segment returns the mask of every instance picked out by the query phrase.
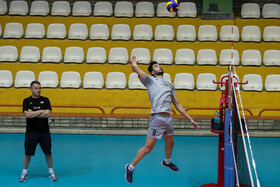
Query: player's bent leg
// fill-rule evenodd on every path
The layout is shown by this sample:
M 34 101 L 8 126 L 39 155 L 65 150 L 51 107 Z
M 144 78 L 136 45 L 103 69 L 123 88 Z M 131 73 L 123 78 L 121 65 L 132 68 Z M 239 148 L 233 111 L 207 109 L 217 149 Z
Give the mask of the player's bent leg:
M 145 145 L 138 151 L 136 156 L 132 163 L 133 166 L 136 166 L 138 162 L 142 159 L 143 159 L 143 158 L 146 154 L 150 153 L 152 149 L 153 149 L 157 139 L 153 138 L 147 136 Z
M 126 164 L 125 169 L 125 178 L 126 180 L 130 185 L 133 181 L 133 173 L 134 169 L 132 169 L 132 167 L 134 168 L 139 161 L 147 154 L 152 150 L 155 144 L 157 139 L 153 138 L 151 138 L 147 136 L 145 145 L 138 151 L 136 156 L 132 163 L 130 164 Z M 130 166 L 131 165 L 133 166 Z

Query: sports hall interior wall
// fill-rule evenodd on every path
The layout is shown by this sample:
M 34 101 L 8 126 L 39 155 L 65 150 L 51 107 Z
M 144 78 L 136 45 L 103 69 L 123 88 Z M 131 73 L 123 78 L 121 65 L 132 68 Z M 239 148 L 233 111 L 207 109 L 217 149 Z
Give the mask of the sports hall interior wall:
M 202 20 L 199 18 L 134 18 L 96 17 L 55 17 L 49 16 L 45 17 L 23 16 L 1 16 L 0 23 L 3 27 L 6 23 L 13 22 L 23 23 L 24 31 L 28 23 L 43 23 L 46 30 L 49 23 L 64 23 L 67 31 L 72 23 L 86 23 L 89 29 L 92 24 L 104 23 L 109 26 L 110 34 L 113 24 L 129 24 L 132 33 L 135 25 L 140 24 L 147 24 L 151 25 L 154 32 L 156 25 L 162 24 L 168 24 L 173 26 L 175 34 L 178 26 L 184 24 L 193 24 L 198 32 L 198 26 L 207 24 L 216 26 L 219 34 L 221 26 L 226 25 L 234 25 L 238 26 L 240 34 L 243 26 L 250 25 L 255 25 L 259 26 L 262 33 L 265 26 L 275 25 L 279 25 L 279 20 L 275 19 L 242 19 L 237 17 L 233 20 Z M 52 39 L 6 39 L 0 38 L 1 45 L 9 45 L 16 46 L 20 54 L 20 49 L 24 46 L 35 46 L 39 47 L 41 54 L 44 47 L 51 46 L 56 46 L 61 48 L 63 56 L 66 48 L 70 46 L 82 47 L 86 53 L 88 47 L 104 47 L 108 57 L 109 51 L 112 47 L 123 47 L 127 48 L 129 55 L 132 49 L 138 47 L 144 47 L 149 49 L 152 57 L 153 51 L 157 48 L 168 48 L 172 49 L 174 59 L 176 50 L 182 48 L 192 48 L 197 55 L 198 50 L 211 48 L 216 50 L 218 59 L 221 49 L 231 49 L 231 42 L 201 42 L 197 41 L 193 42 L 180 42 L 174 41 L 170 42 L 158 41 L 117 41 L 107 40 L 109 41 L 87 40 L 83 41 L 66 39 L 62 40 Z M 146 90 L 130 90 L 127 88 L 123 90 L 114 89 L 110 90 L 105 88 L 99 89 L 86 89 L 82 88 L 76 89 L 50 88 L 44 88 L 41 94 L 50 98 L 52 105 L 93 105 L 100 106 L 104 109 L 106 116 L 115 106 L 139 106 L 150 107 L 148 95 Z M 85 73 L 91 71 L 98 71 L 103 73 L 105 80 L 107 73 L 116 71 L 125 72 L 127 81 L 131 72 L 131 64 L 86 64 L 85 62 L 81 64 L 66 64 L 62 62 L 57 64 L 49 63 L 0 62 L 1 69 L 11 70 L 14 78 L 18 70 L 30 70 L 34 72 L 37 79 L 39 72 L 48 70 L 57 72 L 59 81 L 63 71 L 78 71 L 81 75 L 82 80 Z M 260 92 L 241 91 L 243 106 L 253 112 L 252 123 L 260 124 L 264 124 L 266 121 L 259 121 L 258 115 L 261 110 L 265 108 L 279 108 L 279 104 L 280 96 L 279 92 L 268 92 L 264 91 Z M 218 108 L 221 92 L 219 89 L 215 91 L 199 91 L 195 89 L 193 90 L 177 90 L 178 97 L 180 102 L 184 108 L 194 107 L 195 108 Z M 227 73 L 227 66 L 218 65 L 214 66 L 184 65 L 173 65 L 162 65 L 164 70 L 171 75 L 172 82 L 177 73 L 186 72 L 193 74 L 195 78 L 201 73 L 214 73 L 218 79 L 223 74 Z M 0 88 L 0 104 L 4 104 L 21 105 L 23 98 L 30 96 L 29 88 L 12 88 Z M 58 122 L 61 116 L 70 116 L 74 117 L 78 116 L 97 117 L 102 116 L 101 112 L 97 109 L 79 108 L 57 108 L 53 107 L 53 113 Z M 240 42 L 233 42 L 233 48 L 239 51 L 240 59 L 243 50 L 248 49 L 258 49 L 263 57 L 264 50 L 273 49 L 280 49 L 279 43 L 273 42 Z M 270 74 L 279 74 L 279 67 L 267 66 L 244 66 L 238 65 L 236 70 L 240 78 L 247 74 L 259 74 L 264 78 Z M 198 119 L 208 118 L 215 112 L 212 110 L 190 110 L 188 113 Z M 126 114 L 141 115 L 147 115 L 150 110 L 140 110 L 122 109 L 115 112 L 119 117 Z M 6 115 L 8 113 L 21 114 L 21 107 L 0 107 L 0 113 Z M 262 116 L 267 116 L 280 117 L 279 112 L 265 112 Z M 270 124 L 274 127 L 280 121 L 270 120 Z M 148 74 L 147 65 L 140 65 Z M 174 117 L 180 119 L 179 114 Z M 249 112 L 245 114 L 250 118 Z M 261 130 L 256 124 L 256 129 Z

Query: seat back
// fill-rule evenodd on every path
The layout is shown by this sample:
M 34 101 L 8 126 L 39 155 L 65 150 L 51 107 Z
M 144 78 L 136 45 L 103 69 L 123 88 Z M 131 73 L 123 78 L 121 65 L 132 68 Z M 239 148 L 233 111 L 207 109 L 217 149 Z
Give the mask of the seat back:
M 102 47 L 92 47 L 90 48 L 89 48 L 87 52 L 86 63 L 105 63 L 107 59 L 106 52 L 104 48 Z
M 83 88 L 91 88 L 102 89 L 104 86 L 104 81 L 103 74 L 100 72 L 86 72 L 84 76 L 83 84 Z
M 39 62 L 40 60 L 40 51 L 38 47 L 32 46 L 24 46 L 21 50 L 20 58 L 20 62 Z

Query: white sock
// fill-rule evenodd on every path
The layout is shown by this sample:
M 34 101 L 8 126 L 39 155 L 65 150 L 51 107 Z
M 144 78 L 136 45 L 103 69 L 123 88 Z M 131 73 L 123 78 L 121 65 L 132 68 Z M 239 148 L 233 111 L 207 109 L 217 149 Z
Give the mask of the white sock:
M 27 174 L 27 169 L 23 169 L 22 173 Z
M 49 173 L 53 173 L 53 171 L 54 173 L 53 168 L 47 168 L 49 169 Z
M 166 164 L 170 164 L 171 160 L 170 162 L 170 159 L 165 158 L 165 162 Z
M 135 165 L 134 167 L 131 163 L 128 168 L 129 170 L 134 171 Z

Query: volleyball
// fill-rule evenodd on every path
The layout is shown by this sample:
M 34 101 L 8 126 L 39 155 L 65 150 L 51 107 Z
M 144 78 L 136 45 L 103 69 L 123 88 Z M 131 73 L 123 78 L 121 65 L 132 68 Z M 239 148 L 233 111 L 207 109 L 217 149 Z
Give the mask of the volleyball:
M 179 0 L 169 0 L 166 5 L 167 10 L 172 13 L 174 13 L 178 11 L 180 7 L 180 3 Z

